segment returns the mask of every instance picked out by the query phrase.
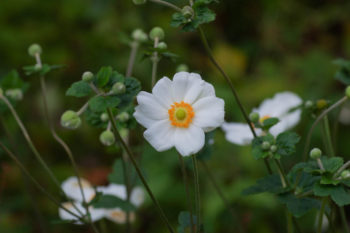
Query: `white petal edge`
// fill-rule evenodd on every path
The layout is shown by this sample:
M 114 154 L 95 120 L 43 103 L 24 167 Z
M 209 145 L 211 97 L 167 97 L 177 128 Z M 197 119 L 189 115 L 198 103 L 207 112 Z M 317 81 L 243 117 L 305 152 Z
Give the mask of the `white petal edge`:
M 174 136 L 175 130 L 176 128 L 172 126 L 169 120 L 161 120 L 154 124 L 145 131 L 144 134 L 145 139 L 159 152 L 161 152 L 169 149 L 174 146 Z
M 223 123 L 221 127 L 225 133 L 226 140 L 234 144 L 245 146 L 243 145 L 250 145 L 253 139 L 253 135 L 248 124 L 240 123 L 225 123 L 227 122 Z
M 172 97 L 172 82 L 168 77 L 164 77 L 158 81 L 155 85 L 152 90 L 153 95 L 157 98 L 158 102 L 159 102 L 167 109 L 171 108 L 170 107 L 174 102 L 174 101 Z
M 80 202 L 83 202 L 83 197 L 82 195 L 77 177 L 69 177 L 64 181 L 62 182 L 61 187 L 67 196 L 73 200 Z M 90 201 L 94 198 L 95 194 L 95 190 L 94 189 L 88 181 L 82 178 L 80 178 L 81 183 L 83 190 L 84 196 L 86 200 L 86 201 Z
M 191 124 L 188 128 L 176 128 L 175 134 L 174 136 L 175 146 L 178 152 L 183 156 L 188 156 L 196 153 L 201 149 L 203 148 L 205 141 L 205 135 L 203 129 L 194 125 L 195 124 Z

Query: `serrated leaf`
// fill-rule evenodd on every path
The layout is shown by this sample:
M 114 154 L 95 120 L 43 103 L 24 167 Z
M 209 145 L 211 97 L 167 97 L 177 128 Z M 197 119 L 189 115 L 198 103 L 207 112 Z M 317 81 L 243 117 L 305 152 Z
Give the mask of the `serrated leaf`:
M 80 97 L 84 97 L 89 95 L 93 93 L 93 92 L 90 86 L 87 82 L 83 81 L 80 81 L 73 83 L 70 88 L 66 91 L 66 95 L 69 96 Z
M 296 217 L 300 217 L 304 215 L 308 212 L 313 209 L 318 209 L 320 205 L 319 201 L 314 199 L 308 198 L 300 198 L 294 197 L 296 196 L 291 193 L 287 193 L 285 194 L 281 194 L 278 196 L 278 200 L 285 204 L 290 212 L 292 214 Z
M 269 155 L 269 151 L 267 150 L 263 150 L 262 147 L 262 143 L 265 141 L 269 142 L 271 145 L 274 144 L 274 137 L 270 134 L 265 135 L 267 136 L 262 136 L 254 138 L 252 142 L 252 154 L 255 159 L 259 159 L 268 157 Z
M 331 195 L 332 200 L 339 206 L 342 206 L 350 204 L 350 194 L 348 189 L 346 189 L 342 186 L 336 186 L 338 187 L 337 190 L 333 190 L 332 194 Z
M 98 87 L 101 88 L 105 86 L 108 83 L 113 71 L 112 68 L 113 67 L 102 67 L 98 72 L 96 76 L 96 82 Z
M 279 134 L 276 139 L 277 153 L 278 154 L 282 156 L 287 156 L 291 155 L 295 153 L 295 146 L 300 140 L 300 138 L 296 133 L 292 132 L 286 132 Z
M 126 77 L 124 83 L 126 88 L 126 92 L 124 94 L 118 95 L 117 96 L 121 99 L 121 103 L 119 105 L 120 108 L 124 108 L 131 104 L 133 101 L 135 97 L 141 90 L 141 85 L 139 81 L 135 78 L 131 77 Z
M 332 173 L 336 172 L 343 164 L 344 162 L 343 158 L 339 157 L 330 157 L 332 158 L 326 157 L 322 157 L 321 160 L 323 164 L 325 170 Z
M 95 208 L 102 208 L 107 209 L 120 208 L 125 211 L 133 211 L 136 209 L 135 206 L 125 200 L 123 200 L 115 196 L 111 195 L 102 195 L 96 200 L 94 200 L 92 206 Z
M 96 96 L 92 98 L 91 98 L 88 103 L 91 110 L 95 112 L 102 112 L 106 111 L 107 108 L 113 108 L 117 106 L 121 101 L 119 97 L 117 96 Z
M 340 183 L 341 182 L 340 180 L 336 180 L 333 178 L 333 174 L 328 172 L 327 172 L 323 174 L 322 173 L 321 181 L 320 179 L 320 184 L 331 185 L 336 185 Z
M 269 175 L 265 177 L 258 180 L 257 180 L 256 184 L 250 187 L 243 190 L 242 194 L 245 195 L 260 194 L 258 193 L 268 192 L 276 194 L 277 193 L 281 193 L 285 191 L 285 190 L 282 185 L 280 178 L 277 174 L 272 174 L 274 175 Z

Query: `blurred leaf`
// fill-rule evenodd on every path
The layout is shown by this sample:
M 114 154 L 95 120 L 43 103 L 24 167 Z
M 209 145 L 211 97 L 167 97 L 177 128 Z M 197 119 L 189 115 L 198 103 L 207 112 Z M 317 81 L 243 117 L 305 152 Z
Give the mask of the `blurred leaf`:
M 26 75 L 38 74 L 42 76 L 43 76 L 50 72 L 50 71 L 64 67 L 64 65 L 54 65 L 42 64 L 42 66 L 39 70 L 35 65 L 28 66 L 24 66 L 23 69 L 24 70 Z
M 335 76 L 335 79 L 346 85 L 350 85 L 350 61 L 342 59 L 338 59 L 333 62 L 333 63 L 341 67 L 340 68 L 336 73 Z
M 271 118 L 273 117 L 265 119 L 262 123 L 263 129 L 267 131 L 268 130 L 273 126 L 277 124 L 279 121 L 279 119 L 277 118 Z
M 111 195 L 102 195 L 96 200 L 94 200 L 93 204 L 92 204 L 94 208 L 103 208 L 107 209 L 120 208 L 125 211 L 133 211 L 136 209 L 135 206 L 130 203 L 115 196 Z
M 88 103 L 91 110 L 95 112 L 103 112 L 107 110 L 107 108 L 112 108 L 117 107 L 121 100 L 118 96 L 96 96 L 92 98 L 91 98 Z
M 277 174 L 272 174 L 274 175 L 269 175 L 257 180 L 256 184 L 250 187 L 243 190 L 242 194 L 245 195 L 259 194 L 260 193 L 268 192 L 276 194 L 286 191 L 282 186 L 282 184 L 280 178 Z
M 70 88 L 66 91 L 66 95 L 69 96 L 80 97 L 84 97 L 89 95 L 93 93 L 93 91 L 89 84 L 87 82 L 83 81 L 80 81 L 73 83 Z
M 309 198 L 300 198 L 294 197 L 296 196 L 291 193 L 285 193 L 287 194 L 282 194 L 278 195 L 278 200 L 280 201 L 287 206 L 288 210 L 296 217 L 300 217 L 307 213 L 308 212 L 313 209 L 318 209 L 320 205 L 318 200 L 313 199 Z
M 291 155 L 295 153 L 295 145 L 299 142 L 300 138 L 296 133 L 292 132 L 285 132 L 278 135 L 276 140 L 277 150 L 277 154 L 281 155 L 282 156 L 287 156 Z
M 340 185 L 336 186 L 332 185 L 328 185 L 316 184 L 315 185 L 313 190 L 315 195 L 318 196 L 323 197 L 330 196 L 332 199 L 337 205 L 342 206 L 350 204 L 350 194 L 348 190 L 344 187 Z
M 270 134 L 265 135 L 267 136 L 262 136 L 254 138 L 252 144 L 252 154 L 255 159 L 259 159 L 268 157 L 270 153 L 270 151 L 268 150 L 264 150 L 262 147 L 262 143 L 265 142 L 265 141 L 270 143 L 271 145 L 274 144 L 274 137 Z
M 112 74 L 112 67 L 102 67 L 98 72 L 96 76 L 96 78 L 97 86 L 101 88 L 105 86 L 109 81 L 110 78 Z

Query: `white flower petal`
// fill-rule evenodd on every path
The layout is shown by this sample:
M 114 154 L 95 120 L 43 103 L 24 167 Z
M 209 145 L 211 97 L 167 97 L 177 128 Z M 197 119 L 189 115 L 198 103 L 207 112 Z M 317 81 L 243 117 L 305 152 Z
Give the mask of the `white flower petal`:
M 86 210 L 81 203 L 77 202 L 71 203 L 73 202 L 66 202 L 61 204 L 68 210 L 74 214 L 79 216 L 82 217 L 86 214 Z M 105 213 L 105 211 L 101 209 L 96 209 L 90 206 L 89 208 L 89 212 L 91 217 L 91 220 L 94 222 L 99 220 L 104 217 Z M 72 220 L 76 221 L 75 224 L 83 224 L 78 218 L 62 208 L 59 208 L 59 215 L 62 220 Z
M 184 97 L 187 91 L 188 83 L 189 72 L 179 72 L 174 75 L 173 79 L 172 92 L 172 96 L 175 102 L 179 102 L 184 100 Z
M 203 98 L 199 99 L 196 103 L 194 103 L 192 107 L 194 108 L 195 115 L 193 119 L 193 124 L 206 130 L 215 128 L 220 126 L 224 121 L 224 117 L 225 113 L 224 108 L 224 102 L 222 99 L 215 97 L 210 96 Z
M 153 94 L 157 99 L 163 106 L 164 107 L 168 109 L 174 102 L 174 101 L 171 94 L 172 92 L 172 82 L 168 77 L 164 77 L 158 81 L 153 88 L 152 91 Z
M 97 191 L 103 193 L 105 195 L 112 195 L 124 200 L 126 200 L 127 196 L 126 191 L 126 187 L 123 185 L 116 184 L 112 183 L 113 184 L 110 184 L 106 187 L 97 187 Z
M 295 110 L 293 112 L 281 117 L 280 120 L 280 122 L 278 123 L 270 129 L 270 133 L 275 136 L 292 128 L 297 125 L 300 120 L 301 114 L 301 110 Z
M 62 182 L 61 186 L 63 191 L 65 192 L 68 197 L 74 200 L 79 202 L 83 202 L 83 198 L 78 181 L 77 177 L 71 177 Z M 83 189 L 84 196 L 86 201 L 90 201 L 94 198 L 95 194 L 95 190 L 94 189 L 88 181 L 82 178 L 80 178 L 82 187 Z
M 201 98 L 207 97 L 210 96 L 214 96 L 215 98 L 215 90 L 212 84 L 205 82 L 205 84 L 202 92 L 200 96 L 198 97 Z
M 258 109 L 254 109 L 253 111 L 255 111 L 259 113 L 261 118 L 262 117 L 267 116 L 273 117 L 277 117 L 279 118 L 288 113 L 291 109 L 296 107 L 300 105 L 302 102 L 301 98 L 295 94 L 291 92 L 280 92 L 282 93 L 277 93 L 273 98 L 264 100 Z
M 135 107 L 135 111 L 133 115 L 139 124 L 140 124 L 146 128 L 148 128 L 152 125 L 158 121 L 159 120 L 149 118 L 146 113 L 143 112 L 141 106 L 140 108 L 140 105 Z
M 185 95 L 184 98 L 184 102 L 189 103 L 187 104 L 192 104 L 195 102 L 196 102 L 203 92 L 205 87 L 205 81 L 204 81 L 200 79 L 193 79 L 190 75 L 188 82 L 187 90 Z
M 140 187 L 136 187 L 132 190 L 130 198 L 131 203 L 137 207 L 138 207 L 143 203 L 145 198 L 145 194 L 142 188 Z
M 240 123 L 226 123 L 226 122 L 222 124 L 222 129 L 224 130 L 226 139 L 230 142 L 239 145 L 249 145 L 253 139 L 253 135 L 248 124 Z M 258 135 L 260 132 L 256 131 Z
M 174 136 L 175 146 L 178 152 L 183 156 L 188 156 L 197 153 L 204 146 L 205 140 L 205 135 L 203 130 L 193 124 L 192 124 L 187 128 L 176 128 L 175 134 Z
M 159 121 L 151 126 L 144 132 L 144 136 L 147 141 L 159 152 L 167 150 L 174 146 L 174 141 L 173 139 L 175 131 L 175 127 L 171 125 L 169 120 L 167 119 L 168 120 L 163 120 Z

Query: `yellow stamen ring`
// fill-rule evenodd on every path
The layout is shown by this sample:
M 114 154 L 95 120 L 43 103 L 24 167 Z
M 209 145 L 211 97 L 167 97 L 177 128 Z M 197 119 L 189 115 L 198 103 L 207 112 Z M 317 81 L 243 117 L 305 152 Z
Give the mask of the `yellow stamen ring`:
M 188 128 L 195 114 L 191 105 L 183 101 L 179 102 L 181 103 L 175 102 L 174 103 L 168 111 L 169 117 L 171 124 L 172 125 L 177 127 Z

